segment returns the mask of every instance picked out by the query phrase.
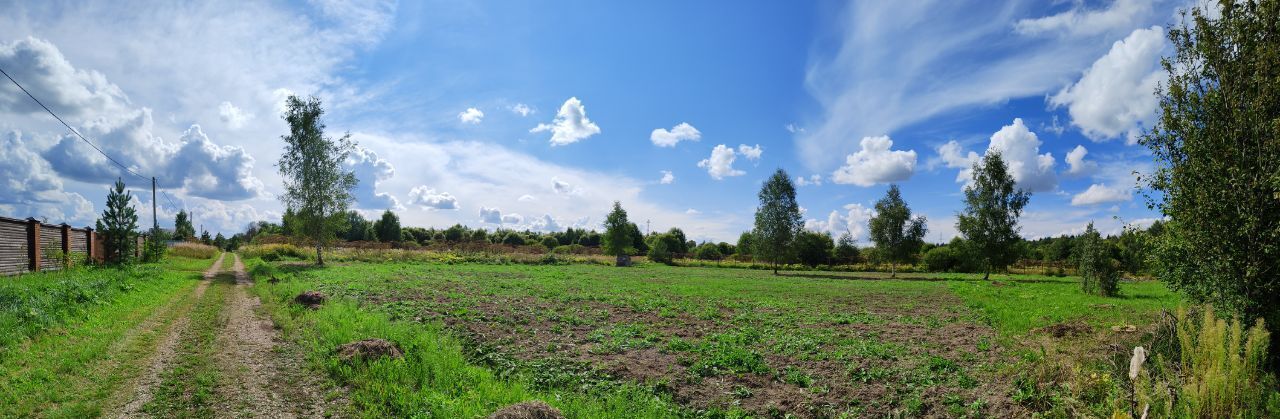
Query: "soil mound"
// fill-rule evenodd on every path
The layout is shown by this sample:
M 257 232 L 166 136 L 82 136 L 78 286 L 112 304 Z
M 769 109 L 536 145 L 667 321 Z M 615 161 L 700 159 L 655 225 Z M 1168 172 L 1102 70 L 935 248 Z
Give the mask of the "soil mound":
M 1065 322 L 1063 323 L 1057 323 L 1040 329 L 1041 332 L 1049 334 L 1056 338 L 1080 336 L 1092 331 L 1088 325 L 1081 322 Z
M 366 339 L 341 345 L 337 349 L 340 358 L 344 361 L 350 362 L 356 360 L 372 360 L 383 357 L 398 358 L 403 357 L 403 351 L 393 343 L 382 339 L 373 338 L 375 339 Z
M 327 298 L 324 294 L 317 291 L 305 291 L 295 297 L 295 302 L 308 308 L 315 309 L 319 308 L 326 300 Z
M 534 400 L 511 405 L 498 410 L 488 417 L 490 419 L 564 419 L 565 417 L 559 410 L 541 401 Z

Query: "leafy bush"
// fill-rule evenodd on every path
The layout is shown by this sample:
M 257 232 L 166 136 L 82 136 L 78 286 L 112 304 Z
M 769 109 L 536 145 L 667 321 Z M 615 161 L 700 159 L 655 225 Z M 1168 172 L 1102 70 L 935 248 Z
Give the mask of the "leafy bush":
M 168 249 L 169 255 L 198 259 L 210 259 L 215 257 L 219 254 L 219 250 L 215 247 L 198 243 L 190 242 L 182 242 L 174 245 Z
M 928 271 L 933 272 L 951 272 L 957 269 L 961 263 L 959 256 L 955 250 L 948 246 L 940 246 L 929 250 L 923 255 L 923 261 Z
M 696 259 L 703 260 L 719 260 L 723 258 L 723 255 L 717 245 L 706 243 L 695 248 L 694 255 Z
M 669 238 L 672 237 L 668 234 L 659 234 L 658 236 L 651 240 L 651 244 L 647 256 L 652 261 L 671 265 L 673 261 L 674 256 Z
M 1112 261 L 1108 244 L 1104 242 L 1091 221 L 1087 227 L 1085 233 L 1079 238 L 1078 273 L 1082 278 L 1083 292 L 1105 296 L 1115 296 L 1118 292 L 1119 273 Z
M 274 243 L 272 244 L 253 245 L 243 246 L 240 250 L 240 254 L 247 259 L 260 258 L 266 261 L 275 261 L 287 259 L 308 259 L 312 256 L 311 252 L 304 251 L 300 248 L 291 244 L 283 243 Z

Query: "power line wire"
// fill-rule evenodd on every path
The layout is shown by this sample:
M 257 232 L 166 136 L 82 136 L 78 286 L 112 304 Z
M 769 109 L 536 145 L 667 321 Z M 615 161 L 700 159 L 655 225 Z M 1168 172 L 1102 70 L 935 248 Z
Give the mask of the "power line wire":
M 148 179 L 146 176 L 140 175 L 110 156 L 68 124 L 55 113 L 40 101 L 11 76 L 0 67 L 0 73 L 4 74 L 6 77 L 29 97 L 38 104 L 52 116 L 78 137 L 109 160 L 127 172 L 145 180 Z

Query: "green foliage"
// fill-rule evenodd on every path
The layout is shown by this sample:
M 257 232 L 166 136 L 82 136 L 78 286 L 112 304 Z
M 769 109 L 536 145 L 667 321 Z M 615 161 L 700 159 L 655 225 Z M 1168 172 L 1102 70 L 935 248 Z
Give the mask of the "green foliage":
M 740 234 L 736 247 L 737 252 L 735 253 L 746 256 L 750 256 L 753 254 L 754 242 L 754 237 L 753 232 L 749 231 Z
M 345 228 L 347 206 L 355 200 L 351 192 L 358 181 L 353 173 L 344 169 L 344 162 L 355 147 L 348 134 L 336 139 L 324 135 L 325 124 L 320 120 L 323 113 L 320 100 L 314 96 L 305 100 L 291 95 L 286 101 L 286 111 L 282 116 L 290 127 L 290 133 L 281 137 L 285 143 L 284 151 L 277 165 L 283 180 L 285 192 L 281 198 L 287 209 L 292 210 L 298 226 L 296 233 L 315 243 L 317 253 L 316 264 L 323 264 L 323 249 L 336 237 L 336 232 Z
M 158 228 L 152 228 L 145 240 L 143 254 L 143 261 L 147 263 L 152 263 L 157 262 L 163 259 L 165 251 L 165 241 L 169 238 L 169 234 L 165 230 Z
M 168 249 L 169 255 L 194 259 L 211 259 L 217 256 L 219 252 L 217 248 L 202 244 L 190 242 L 178 243 Z
M 839 238 L 836 243 L 833 253 L 834 262 L 841 264 L 851 264 L 861 262 L 861 257 L 859 249 L 856 246 L 851 234 L 846 231 Z
M 190 214 L 183 210 L 179 210 L 175 217 L 175 226 L 172 238 L 177 241 L 185 241 L 194 240 L 196 237 L 195 229 L 190 218 Z
M 705 243 L 698 246 L 693 250 L 693 254 L 696 259 L 703 260 L 721 260 L 724 256 L 719 245 L 709 243 Z
M 379 219 L 373 223 L 373 227 L 378 241 L 385 243 L 397 243 L 403 240 L 401 225 L 399 218 L 396 214 L 389 210 L 385 210 Z
M 266 261 L 291 260 L 296 260 L 309 259 L 312 255 L 300 248 L 291 244 L 265 244 L 261 245 L 248 245 L 241 248 L 239 254 L 246 259 L 252 259 L 259 258 Z
M 875 203 L 876 216 L 872 217 L 869 222 L 871 240 L 876 244 L 881 257 L 886 261 L 892 263 L 896 275 L 896 264 L 909 262 L 923 244 L 923 236 L 927 233 L 926 220 L 923 216 L 912 218 L 910 209 L 901 196 L 899 188 L 896 184 L 891 184 L 885 196 Z
M 682 240 L 670 233 L 664 233 L 651 236 L 648 241 L 649 245 L 647 256 L 651 261 L 667 264 L 672 264 L 677 253 L 675 250 L 685 246 Z
M 753 256 L 773 264 L 776 275 L 778 265 L 786 262 L 794 256 L 793 242 L 802 230 L 802 222 L 796 195 L 796 191 L 791 179 L 784 170 L 778 169 L 763 185 L 758 195 L 760 203 L 755 214 L 754 228 L 752 234 Z
M 671 250 L 675 253 L 681 255 L 687 254 L 692 252 L 693 248 L 688 245 L 688 240 L 685 234 L 680 228 L 673 227 L 667 231 L 667 234 L 671 235 L 673 244 L 679 243 Z
M 108 194 L 104 211 L 96 223 L 97 233 L 103 236 L 104 260 L 109 264 L 126 264 L 133 261 L 137 244 L 137 216 L 136 211 L 131 205 L 132 194 L 125 190 L 125 184 L 118 178 L 113 187 Z
M 1171 220 L 1153 250 L 1153 274 L 1194 299 L 1211 303 L 1221 311 L 1249 319 L 1263 317 L 1273 329 L 1280 324 L 1280 143 L 1280 49 L 1280 26 L 1276 25 L 1280 2 L 1264 1 L 1220 1 L 1204 8 L 1196 7 L 1167 33 L 1176 54 L 1162 61 L 1169 82 L 1159 91 L 1160 115 L 1154 128 L 1138 140 L 1152 152 L 1156 170 L 1145 180 L 1150 192 L 1148 202 Z
M 1082 278 L 1082 287 L 1084 292 L 1104 296 L 1115 296 L 1118 291 L 1119 273 L 1112 262 L 1110 248 L 1090 222 L 1087 226 L 1085 233 L 1079 238 L 1077 272 Z
M 544 236 L 541 240 L 541 244 L 545 247 L 549 249 L 553 249 L 559 246 L 559 241 L 554 238 L 556 237 L 550 236 Z
M 1205 310 L 1202 322 L 1187 319 L 1185 310 L 1179 309 L 1177 335 L 1180 348 L 1180 366 L 1182 378 L 1174 413 L 1181 417 L 1207 418 L 1274 417 L 1280 414 L 1280 393 L 1276 393 L 1276 379 L 1264 370 L 1270 336 L 1261 318 L 1246 332 L 1237 318 L 1228 324 L 1224 319 L 1216 319 L 1212 310 Z
M 605 232 L 603 236 L 603 247 L 606 254 L 614 256 L 620 256 L 628 254 L 634 249 L 631 225 L 627 218 L 627 213 L 622 207 L 619 201 L 615 201 L 612 210 L 607 216 L 604 223 Z
M 821 233 L 809 231 L 801 231 L 796 237 L 794 245 L 797 257 L 802 264 L 813 267 L 830 263 L 834 247 L 834 243 L 830 235 L 826 232 Z
M 1010 173 L 1004 160 L 998 152 L 989 151 L 980 162 L 975 163 L 972 171 L 973 183 L 964 188 L 965 210 L 958 216 L 957 229 L 965 239 L 969 251 L 980 260 L 986 279 L 992 270 L 1003 269 L 1016 260 L 1018 253 L 1016 249 L 1020 242 L 1018 219 L 1030 197 L 1030 192 L 1023 190 L 1015 190 L 1015 181 Z
M 924 253 L 923 260 L 927 270 L 931 272 L 952 272 L 957 270 L 961 265 L 960 257 L 957 251 L 953 247 L 947 246 L 939 246 L 931 249 Z
M 346 213 L 347 220 L 345 224 L 345 229 L 336 233 L 340 238 L 347 241 L 372 241 L 377 240 L 376 233 L 371 222 L 363 217 L 358 211 L 351 210 Z

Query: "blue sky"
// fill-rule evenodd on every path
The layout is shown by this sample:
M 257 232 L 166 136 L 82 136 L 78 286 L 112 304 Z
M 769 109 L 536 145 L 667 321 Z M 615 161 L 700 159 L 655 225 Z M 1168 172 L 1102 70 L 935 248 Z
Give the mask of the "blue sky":
M 679 226 L 695 238 L 732 241 L 750 225 L 759 183 L 778 167 L 796 177 L 809 228 L 864 237 L 866 219 L 888 183 L 898 183 L 915 211 L 930 217 L 931 240 L 950 239 L 968 164 L 989 149 L 1000 150 L 1013 165 L 1020 185 L 1035 192 L 1022 224 L 1028 238 L 1078 231 L 1092 219 L 1107 231 L 1157 218 L 1134 188 L 1133 172 L 1150 170 L 1150 157 L 1134 140 L 1154 119 L 1159 56 L 1169 53 L 1164 31 L 1190 2 L 1126 0 L 1033 2 L 943 1 L 895 2 L 522 2 L 411 2 L 318 0 L 302 2 L 148 4 L 63 2 L 9 4 L 0 20 L 0 65 L 116 158 L 140 173 L 157 176 L 175 202 L 162 201 L 161 224 L 170 223 L 177 206 L 187 208 L 212 231 L 235 232 L 252 220 L 279 218 L 280 180 L 274 169 L 285 127 L 278 117 L 281 99 L 289 93 L 319 95 L 326 103 L 330 133 L 350 132 L 363 148 L 347 164 L 361 179 L 356 207 L 372 216 L 386 208 L 397 210 L 408 225 L 554 229 L 598 226 L 611 201 L 620 199 L 638 221 L 650 221 L 655 229 Z M 89 224 L 102 209 L 107 182 L 121 171 L 92 155 L 9 84 L 0 88 L 0 129 L 8 146 L 0 163 L 0 179 L 13 188 L 0 199 L 0 215 Z

